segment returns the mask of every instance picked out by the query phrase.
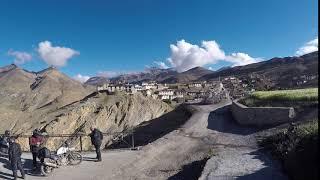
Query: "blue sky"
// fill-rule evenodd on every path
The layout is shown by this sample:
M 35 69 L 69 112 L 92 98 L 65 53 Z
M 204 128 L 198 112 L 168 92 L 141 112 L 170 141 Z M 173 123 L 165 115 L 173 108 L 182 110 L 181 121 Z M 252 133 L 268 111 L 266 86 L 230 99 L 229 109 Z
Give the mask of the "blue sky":
M 92 76 L 100 72 L 113 73 L 142 71 L 146 66 L 154 65 L 154 61 L 160 61 L 181 71 L 194 65 L 199 65 L 216 69 L 228 65 L 239 65 L 277 56 L 293 56 L 299 48 L 318 37 L 318 0 L 310 0 L 211 0 L 184 1 L 180 0 L 138 0 L 132 1 L 126 0 L 103 1 L 57 0 L 53 1 L 45 0 L 30 0 L 26 1 L 10 0 L 1 0 L 0 5 L 0 67 L 13 62 L 19 52 L 24 52 L 31 55 L 31 58 L 21 57 L 27 60 L 19 65 L 24 68 L 37 71 L 48 66 L 52 60 L 57 46 L 64 48 L 58 58 L 64 59 L 66 63 L 60 66 L 61 70 L 71 76 L 78 74 Z M 40 55 L 39 48 L 39 43 L 49 41 L 44 48 L 48 47 L 51 54 L 47 58 L 45 54 Z M 178 50 L 173 52 L 174 45 Z M 180 47 L 176 42 L 180 40 Z M 171 59 L 171 64 L 167 58 Z

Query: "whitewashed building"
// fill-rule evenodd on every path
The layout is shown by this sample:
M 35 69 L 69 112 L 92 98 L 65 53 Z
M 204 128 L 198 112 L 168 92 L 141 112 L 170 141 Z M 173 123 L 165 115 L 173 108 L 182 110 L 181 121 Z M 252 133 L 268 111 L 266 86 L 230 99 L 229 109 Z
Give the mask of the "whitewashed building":
M 164 95 L 173 96 L 174 95 L 174 91 L 169 89 L 167 89 L 165 90 L 159 91 L 158 94 L 160 95 Z
M 192 83 L 188 84 L 188 87 L 191 88 L 202 88 L 202 83 L 198 82 L 194 82 L 196 83 Z
M 109 85 L 110 84 L 104 84 L 101 86 L 97 86 L 97 91 L 107 90 Z

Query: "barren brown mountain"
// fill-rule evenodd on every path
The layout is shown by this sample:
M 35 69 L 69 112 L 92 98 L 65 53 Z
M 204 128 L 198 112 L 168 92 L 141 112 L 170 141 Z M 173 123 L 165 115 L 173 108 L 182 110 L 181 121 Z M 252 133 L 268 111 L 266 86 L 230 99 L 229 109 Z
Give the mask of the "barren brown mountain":
M 35 128 L 39 128 L 44 132 L 51 134 L 73 134 L 79 131 L 89 134 L 89 127 L 93 125 L 98 127 L 104 132 L 110 132 L 121 131 L 157 117 L 173 109 L 162 101 L 144 97 L 141 95 L 130 95 L 122 94 L 108 95 L 105 93 L 96 93 L 92 86 L 86 86 L 70 78 L 55 68 L 49 68 L 39 72 L 30 72 L 13 65 L 0 68 L 0 122 L 1 120 L 0 133 L 8 129 L 12 130 L 14 134 L 30 134 Z M 57 139 L 50 138 L 47 143 L 48 147 L 54 150 L 66 139 L 56 138 Z M 27 139 L 20 139 L 25 150 L 28 149 Z M 89 140 L 84 143 L 85 149 L 90 145 Z M 108 144 L 108 137 L 104 142 Z

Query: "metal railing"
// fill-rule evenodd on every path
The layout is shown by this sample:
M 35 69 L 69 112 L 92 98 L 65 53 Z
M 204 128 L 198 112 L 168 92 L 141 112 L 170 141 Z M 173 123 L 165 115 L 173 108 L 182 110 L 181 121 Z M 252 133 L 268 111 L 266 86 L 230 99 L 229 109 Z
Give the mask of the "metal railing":
M 104 137 L 109 137 L 112 145 L 113 144 L 120 142 L 120 141 L 127 145 L 131 150 L 135 150 L 134 135 L 134 131 L 132 130 L 127 130 L 122 132 L 102 133 Z M 70 134 L 42 134 L 42 135 L 47 143 L 50 138 L 67 138 L 66 140 L 62 140 L 61 143 L 61 147 L 65 142 L 69 142 L 71 145 L 76 143 L 78 141 L 80 146 L 79 149 L 80 151 L 84 151 L 83 146 L 83 142 L 85 137 L 90 137 L 89 134 L 82 133 L 80 132 L 76 132 L 78 133 Z M 10 137 L 13 137 L 19 140 L 20 139 L 25 138 L 23 139 L 28 139 L 29 144 L 30 144 L 30 140 L 31 134 L 12 134 L 14 135 L 10 135 Z M 130 142 L 125 139 L 129 137 L 130 137 Z M 4 134 L 0 134 L 0 137 L 4 137 Z

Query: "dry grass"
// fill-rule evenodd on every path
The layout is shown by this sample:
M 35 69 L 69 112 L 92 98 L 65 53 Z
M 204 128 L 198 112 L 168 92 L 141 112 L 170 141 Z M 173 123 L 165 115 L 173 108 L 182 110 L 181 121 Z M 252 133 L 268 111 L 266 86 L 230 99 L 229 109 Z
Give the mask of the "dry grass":
M 241 103 L 245 105 L 250 107 L 259 106 L 291 106 L 295 107 L 300 106 L 304 106 L 317 105 L 318 103 L 318 88 L 310 88 L 306 89 L 287 90 L 269 91 L 258 91 L 253 93 L 248 97 L 239 101 Z
M 271 101 L 269 100 L 282 101 L 318 101 L 318 88 L 307 88 L 309 89 L 304 89 L 288 90 L 268 91 L 259 91 L 255 92 L 250 96 L 253 98 L 260 100 L 264 100 Z

